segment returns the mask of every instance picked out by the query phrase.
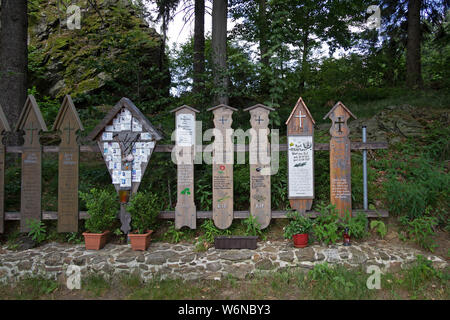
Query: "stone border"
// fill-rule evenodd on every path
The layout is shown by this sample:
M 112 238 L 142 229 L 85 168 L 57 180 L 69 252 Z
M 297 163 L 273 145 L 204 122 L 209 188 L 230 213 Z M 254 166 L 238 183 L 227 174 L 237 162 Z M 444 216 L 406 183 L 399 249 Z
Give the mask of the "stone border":
M 41 276 L 65 281 L 67 268 L 72 264 L 80 267 L 82 277 L 92 273 L 101 274 L 108 278 L 123 274 L 139 274 L 144 281 L 157 277 L 161 279 L 170 278 L 181 278 L 185 280 L 196 280 L 200 279 L 219 280 L 228 275 L 243 279 L 250 274 L 261 272 L 279 271 L 294 268 L 304 271 L 311 269 L 314 265 L 326 262 L 332 265 L 342 265 L 349 267 L 376 265 L 383 271 L 396 272 L 407 267 L 416 260 L 417 254 L 422 254 L 433 262 L 434 267 L 441 269 L 446 267 L 448 263 L 439 257 L 408 247 L 389 245 L 381 240 L 346 247 L 340 244 L 327 246 L 315 245 L 300 249 L 293 247 L 290 241 L 259 242 L 256 250 L 218 250 L 211 248 L 204 252 L 195 252 L 195 244 L 185 244 L 151 243 L 150 248 L 144 252 L 132 251 L 130 245 L 107 244 L 104 249 L 97 251 L 85 250 L 84 245 L 76 245 L 51 243 L 35 248 L 19 252 L 7 250 L 6 247 L 0 248 L 0 282 L 16 281 L 28 276 Z

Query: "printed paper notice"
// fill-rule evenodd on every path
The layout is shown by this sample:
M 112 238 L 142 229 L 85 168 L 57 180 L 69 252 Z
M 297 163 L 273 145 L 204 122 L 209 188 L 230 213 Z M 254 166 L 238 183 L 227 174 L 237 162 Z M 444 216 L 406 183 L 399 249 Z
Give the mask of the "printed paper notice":
M 195 139 L 195 120 L 194 115 L 190 114 L 179 114 L 176 119 L 176 145 L 183 147 L 188 147 L 194 145 Z
M 313 143 L 312 136 L 288 136 L 288 167 L 289 177 L 288 182 L 289 198 L 301 197 L 310 198 L 312 199 L 314 195 L 314 185 L 313 180 L 314 176 L 313 167 Z

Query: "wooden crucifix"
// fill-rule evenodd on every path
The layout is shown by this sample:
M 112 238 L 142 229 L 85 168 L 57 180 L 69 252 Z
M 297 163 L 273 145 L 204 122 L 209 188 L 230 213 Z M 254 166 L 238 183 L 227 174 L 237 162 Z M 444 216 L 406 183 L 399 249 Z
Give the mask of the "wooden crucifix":
M 250 213 L 256 218 L 262 229 L 266 228 L 270 224 L 271 216 L 271 165 L 270 144 L 268 139 L 269 133 L 268 125 L 270 111 L 274 111 L 275 109 L 261 104 L 257 104 L 243 110 L 250 112 L 250 122 L 252 127 L 250 137 L 249 159 L 250 163 Z
M 208 111 L 212 111 L 214 115 L 215 135 L 213 154 L 212 172 L 213 180 L 213 220 L 216 226 L 221 229 L 225 229 L 231 226 L 234 217 L 233 206 L 234 201 L 233 192 L 233 176 L 234 154 L 234 145 L 232 139 L 233 131 L 231 127 L 232 123 L 232 115 L 237 109 L 222 104 L 208 109 Z
M 184 105 L 171 111 L 176 117 L 176 144 L 177 164 L 177 203 L 175 209 L 175 228 L 179 229 L 186 226 L 192 229 L 196 229 L 196 221 L 197 215 L 194 200 L 194 164 L 195 146 L 196 138 L 195 133 L 196 115 L 199 111 L 187 105 Z
M 32 95 L 29 95 L 27 99 L 17 122 L 16 131 L 22 132 L 24 140 L 22 156 L 22 170 L 21 193 L 21 215 L 20 232 L 27 232 L 30 230 L 27 224 L 29 219 L 41 220 L 42 169 L 42 146 L 40 143 L 39 135 L 40 131 L 47 131 L 47 128 L 36 101 Z
M 120 210 L 121 230 L 127 235 L 130 230 L 131 216 L 126 210 L 128 198 L 137 192 L 143 176 L 157 142 L 163 138 L 162 134 L 152 126 L 150 122 L 145 116 L 134 104 L 129 98 L 122 98 L 108 113 L 100 124 L 86 137 L 90 140 L 96 141 L 100 149 L 111 176 L 113 185 L 121 197 Z
M 11 131 L 9 124 L 0 104 L 0 233 L 4 233 L 4 199 L 5 201 L 4 192 L 4 185 L 5 163 L 5 146 L 3 137 L 6 133 Z
M 347 213 L 352 214 L 351 182 L 351 143 L 348 137 L 350 131 L 347 125 L 347 122 L 350 117 L 356 118 L 342 102 L 338 102 L 323 119 L 330 118 L 332 121 L 332 125 L 329 131 L 331 135 L 330 146 L 330 202 L 335 205 L 337 210 L 342 217 Z
M 314 192 L 314 126 L 315 122 L 302 98 L 300 97 L 286 122 L 287 127 L 288 143 L 288 196 L 291 208 L 300 213 L 304 213 L 311 209 L 315 193 Z
M 72 100 L 68 94 L 64 99 L 52 129 L 54 131 L 58 131 L 61 139 L 59 147 L 58 187 L 58 223 L 57 228 L 58 232 L 78 232 L 79 208 L 78 194 L 79 174 L 79 145 L 77 141 L 77 132 L 85 130 L 84 129 Z

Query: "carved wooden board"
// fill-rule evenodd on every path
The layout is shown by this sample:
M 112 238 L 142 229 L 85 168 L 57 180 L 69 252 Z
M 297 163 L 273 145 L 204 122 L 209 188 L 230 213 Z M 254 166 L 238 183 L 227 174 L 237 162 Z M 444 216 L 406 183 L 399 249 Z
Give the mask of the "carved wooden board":
M 233 174 L 234 152 L 234 145 L 232 141 L 233 130 L 231 129 L 232 121 L 232 115 L 237 109 L 222 104 L 215 107 L 208 109 L 208 111 L 213 111 L 214 117 L 214 122 L 216 133 L 214 142 L 212 171 L 213 195 L 213 219 L 216 226 L 220 229 L 226 229 L 231 226 L 233 219 L 233 206 L 234 202 L 233 191 Z
M 271 218 L 271 177 L 270 173 L 271 169 L 270 156 L 270 144 L 268 140 L 269 132 L 268 126 L 269 122 L 269 112 L 274 109 L 259 104 L 243 110 L 250 112 L 250 121 L 252 128 L 251 130 L 249 152 L 250 172 L 250 212 L 256 219 L 263 230 L 270 224 Z
M 39 140 L 39 131 L 48 131 L 34 97 L 29 95 L 18 121 L 17 130 L 24 132 L 24 140 L 22 158 L 21 202 L 21 217 L 20 232 L 28 232 L 27 219 L 41 220 L 42 167 L 42 146 Z
M 4 216 L 5 218 L 4 209 L 4 199 L 5 201 L 4 192 L 4 185 L 5 163 L 5 146 L 3 142 L 3 135 L 7 132 L 11 131 L 10 127 L 2 108 L 0 104 L 0 233 L 4 233 Z
M 78 232 L 79 209 L 78 194 L 79 172 L 79 145 L 77 141 L 77 131 L 84 130 L 73 103 L 70 96 L 66 96 L 59 111 L 53 127 L 53 131 L 58 130 L 61 138 L 59 153 L 58 184 L 58 223 L 57 228 L 58 232 Z
M 184 106 L 174 110 L 176 119 L 176 145 L 177 151 L 180 156 L 177 160 L 177 203 L 175 209 L 175 228 L 178 229 L 187 226 L 192 229 L 196 229 L 196 207 L 194 201 L 194 161 L 195 139 L 195 121 L 197 110 L 188 106 Z
M 311 209 L 314 197 L 314 126 L 315 122 L 301 96 L 286 122 L 288 139 L 288 196 L 291 208 L 301 213 Z
M 330 141 L 330 202 L 335 205 L 337 210 L 341 216 L 344 216 L 346 212 L 352 213 L 351 184 L 351 145 L 348 137 L 349 133 L 349 129 L 347 125 L 347 121 L 352 115 L 356 120 L 356 117 L 339 101 L 324 118 L 325 120 L 328 116 L 332 121 L 332 126 L 330 129 L 330 133 L 332 137 Z

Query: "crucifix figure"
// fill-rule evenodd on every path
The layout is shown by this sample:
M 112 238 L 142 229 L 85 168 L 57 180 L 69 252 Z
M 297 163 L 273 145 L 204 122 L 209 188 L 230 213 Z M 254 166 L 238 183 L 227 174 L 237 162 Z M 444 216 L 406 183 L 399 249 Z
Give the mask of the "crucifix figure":
M 219 120 L 222 124 L 223 126 L 225 122 L 229 120 L 225 118 L 224 118 L 222 114 L 222 118 Z
M 70 144 L 70 137 L 71 131 L 74 131 L 75 129 L 76 128 L 71 128 L 70 122 L 69 120 L 68 127 L 64 128 L 63 130 L 68 132 L 68 142 L 66 143 Z
M 335 122 L 335 124 L 339 125 L 338 133 L 339 132 L 341 133 L 342 132 L 341 128 L 341 125 L 345 123 L 346 122 L 342 121 L 342 117 L 338 117 L 338 121 Z
M 294 117 L 299 118 L 300 122 L 300 123 L 299 127 L 302 128 L 302 118 L 306 118 L 306 115 L 302 115 L 301 110 L 299 110 L 299 115 L 298 115 Z
M 33 144 L 33 138 L 34 134 L 33 131 L 37 131 L 38 129 L 39 128 L 34 128 L 34 122 L 32 122 L 31 125 L 31 127 L 27 129 L 24 130 L 29 131 L 31 131 L 31 135 L 30 144 Z
M 258 115 L 258 119 L 255 120 L 258 121 L 259 126 L 261 123 L 261 122 L 265 121 L 263 119 L 262 120 L 260 115 Z

